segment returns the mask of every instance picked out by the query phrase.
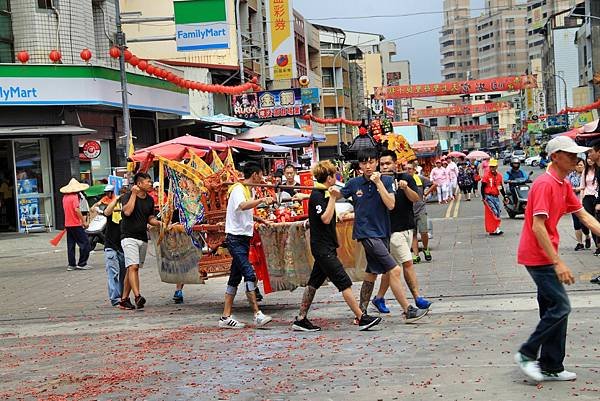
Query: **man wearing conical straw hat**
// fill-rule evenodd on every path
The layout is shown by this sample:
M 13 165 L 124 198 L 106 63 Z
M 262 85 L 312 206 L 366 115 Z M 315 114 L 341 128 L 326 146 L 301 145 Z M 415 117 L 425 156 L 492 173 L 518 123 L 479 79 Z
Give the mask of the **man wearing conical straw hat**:
M 77 270 L 85 270 L 89 269 L 87 263 L 91 248 L 85 229 L 87 228 L 88 224 L 81 211 L 79 193 L 89 188 L 89 185 L 79 182 L 73 177 L 67 185 L 60 188 L 60 192 L 64 194 L 62 201 L 65 219 L 64 224 L 67 236 L 67 241 L 68 271 Z M 76 243 L 79 248 L 79 260 L 76 264 L 75 253 L 75 247 Z

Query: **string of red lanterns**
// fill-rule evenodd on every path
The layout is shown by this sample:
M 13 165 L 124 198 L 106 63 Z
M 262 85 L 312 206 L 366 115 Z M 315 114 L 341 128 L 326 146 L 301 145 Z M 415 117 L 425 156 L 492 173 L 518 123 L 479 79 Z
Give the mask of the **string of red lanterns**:
M 166 80 L 184 89 L 194 90 L 202 92 L 226 94 L 231 95 L 237 95 L 249 91 L 258 91 L 261 89 L 257 82 L 257 78 L 253 77 L 251 81 L 237 86 L 229 86 L 209 84 L 191 80 L 187 80 L 165 69 L 153 65 L 146 60 L 140 59 L 128 50 L 125 50 L 124 57 L 126 62 L 144 72 L 157 78 Z M 109 55 L 113 58 L 119 58 L 121 53 L 118 47 L 112 47 L 109 51 Z
M 578 113 L 586 112 L 589 111 L 600 108 L 600 99 L 592 103 L 584 106 L 578 107 L 566 107 L 566 109 L 563 109 L 559 112 L 557 114 Z
M 344 118 L 320 118 L 310 114 L 307 114 L 301 117 L 306 121 L 310 120 L 317 123 L 322 124 L 341 124 L 353 126 L 360 126 L 362 122 L 354 120 L 348 120 Z

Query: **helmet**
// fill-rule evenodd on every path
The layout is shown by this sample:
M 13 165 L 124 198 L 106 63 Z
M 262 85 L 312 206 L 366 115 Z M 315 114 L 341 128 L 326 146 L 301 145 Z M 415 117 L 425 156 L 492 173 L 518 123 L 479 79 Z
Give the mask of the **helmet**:
M 115 188 L 114 185 L 108 184 L 104 186 L 104 192 L 113 192 Z
M 510 163 L 511 165 L 516 164 L 520 166 L 521 163 L 519 159 L 517 158 L 512 158 Z

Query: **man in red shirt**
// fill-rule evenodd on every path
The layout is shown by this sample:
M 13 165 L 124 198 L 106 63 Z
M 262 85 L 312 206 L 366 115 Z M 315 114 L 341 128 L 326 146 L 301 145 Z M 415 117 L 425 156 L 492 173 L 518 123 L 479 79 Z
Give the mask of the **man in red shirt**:
M 498 162 L 495 158 L 489 161 L 489 169 L 483 176 L 481 189 L 482 199 L 489 207 L 495 216 L 499 219 L 501 215 L 501 204 L 499 198 L 500 193 L 505 197 L 502 176 L 497 172 Z M 489 234 L 491 235 L 501 235 L 503 232 L 498 224 L 497 229 Z
M 537 297 L 541 318 L 535 330 L 515 355 L 515 360 L 521 369 L 527 376 L 536 381 L 558 381 L 575 380 L 576 374 L 565 370 L 563 364 L 565 349 L 568 318 L 571 309 L 569 299 L 563 284 L 574 284 L 574 276 L 570 269 L 560 258 L 557 251 L 559 242 L 558 223 L 563 214 L 573 213 L 595 234 L 600 233 L 600 224 L 595 218 L 585 211 L 566 177 L 576 166 L 578 153 L 585 152 L 590 148 L 579 146 L 569 137 L 560 136 L 548 142 L 546 150 L 552 162 L 547 172 L 534 181 L 528 196 L 528 203 L 518 251 L 518 263 L 524 265 L 537 286 Z
M 81 211 L 79 193 L 89 188 L 89 185 L 80 183 L 74 178 L 65 186 L 60 188 L 60 192 L 64 194 L 62 201 L 65 219 L 64 225 L 66 230 L 67 240 L 68 266 L 67 271 L 78 270 L 85 270 L 89 269 L 87 262 L 91 248 L 85 229 L 88 225 Z M 75 245 L 79 246 L 80 252 L 78 264 L 75 260 Z

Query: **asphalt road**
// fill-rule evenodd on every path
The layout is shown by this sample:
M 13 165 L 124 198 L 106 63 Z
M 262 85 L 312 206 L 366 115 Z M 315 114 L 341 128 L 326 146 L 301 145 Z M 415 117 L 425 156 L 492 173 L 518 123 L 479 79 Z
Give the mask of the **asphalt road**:
M 600 325 L 597 315 L 600 299 L 598 288 L 587 281 L 600 270 L 591 250 L 576 252 L 569 218 L 562 219 L 560 229 L 562 237 L 561 255 L 576 273 L 577 283 L 569 288 L 573 312 L 570 318 L 566 366 L 580 375 L 576 382 L 535 384 L 527 382 L 512 362 L 512 355 L 537 323 L 537 308 L 533 283 L 522 267 L 516 264 L 516 249 L 523 219 L 503 219 L 504 237 L 490 237 L 484 233 L 480 198 L 468 203 L 460 197 L 450 205 L 427 205 L 435 229 L 431 245 L 434 261 L 416 266 L 423 295 L 434 301 L 431 313 L 415 325 L 403 325 L 399 305 L 387 296 L 392 311 L 374 331 L 358 332 L 347 307 L 331 284 L 319 290 L 309 317 L 324 330 L 318 333 L 298 334 L 289 329 L 301 299 L 301 291 L 267 294 L 261 308 L 275 320 L 264 330 L 222 331 L 215 327 L 221 311 L 225 279 L 214 279 L 204 285 L 186 286 L 184 305 L 172 305 L 173 285 L 160 283 L 152 251 L 140 278 L 148 303 L 143 311 L 121 311 L 108 306 L 102 251 L 94 253 L 90 261 L 97 267 L 89 271 L 66 272 L 65 248 L 54 249 L 48 245 L 49 234 L 0 235 L 0 286 L 3 296 L 0 317 L 0 400 L 301 400 L 599 400 L 600 350 L 596 343 Z M 235 314 L 246 323 L 252 318 L 243 296 L 236 297 Z M 357 297 L 360 282 L 353 287 Z

